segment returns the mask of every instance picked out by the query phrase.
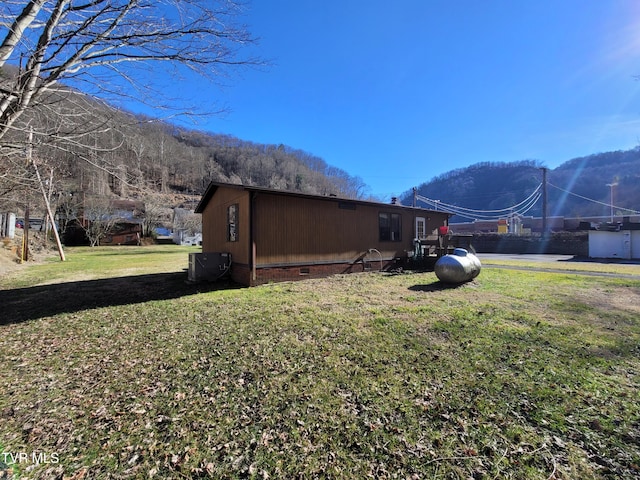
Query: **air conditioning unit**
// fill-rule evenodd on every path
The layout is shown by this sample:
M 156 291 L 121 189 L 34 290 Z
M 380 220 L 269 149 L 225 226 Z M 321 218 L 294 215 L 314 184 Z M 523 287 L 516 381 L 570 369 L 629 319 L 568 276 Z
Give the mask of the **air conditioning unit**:
M 229 271 L 231 264 L 231 254 L 219 252 L 205 252 L 200 253 L 189 253 L 188 282 L 217 281 Z

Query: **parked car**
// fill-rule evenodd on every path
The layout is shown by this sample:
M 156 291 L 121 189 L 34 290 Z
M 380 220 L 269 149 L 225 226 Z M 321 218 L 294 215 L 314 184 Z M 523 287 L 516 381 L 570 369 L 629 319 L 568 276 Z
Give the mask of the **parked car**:
M 24 228 L 24 221 L 22 220 L 17 220 L 15 226 L 20 229 Z

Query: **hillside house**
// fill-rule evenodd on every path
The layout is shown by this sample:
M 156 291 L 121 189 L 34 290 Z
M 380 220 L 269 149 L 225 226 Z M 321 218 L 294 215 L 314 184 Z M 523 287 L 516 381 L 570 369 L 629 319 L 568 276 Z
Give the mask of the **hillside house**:
M 416 250 L 414 239 L 437 238 L 439 227 L 446 225 L 450 215 L 442 212 L 399 205 L 305 194 L 232 184 L 211 183 L 194 212 L 202 214 L 202 253 L 226 252 L 231 254 L 232 262 L 230 271 L 233 281 L 249 286 L 274 281 L 290 280 L 375 269 L 386 268 L 413 255 Z
M 202 243 L 201 223 L 199 215 L 196 215 L 192 209 L 178 208 L 173 209 L 172 234 L 173 242 L 179 245 L 198 245 Z
M 57 216 L 61 226 L 63 243 L 68 246 L 89 244 L 89 239 L 86 231 L 91 228 L 92 222 L 103 223 L 106 231 L 99 241 L 100 246 L 131 245 L 140 245 L 143 230 L 142 226 L 145 207 L 143 202 L 131 200 L 111 200 L 98 207 L 85 207 L 84 201 L 72 210 L 58 209 Z

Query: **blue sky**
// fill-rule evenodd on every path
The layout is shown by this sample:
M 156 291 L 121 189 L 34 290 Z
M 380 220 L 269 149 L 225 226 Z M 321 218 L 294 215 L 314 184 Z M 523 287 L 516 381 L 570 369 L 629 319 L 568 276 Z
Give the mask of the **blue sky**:
M 204 102 L 223 102 L 231 109 L 227 115 L 200 120 L 197 128 L 261 143 L 282 144 L 309 152 L 361 179 L 370 187 L 369 193 L 385 200 L 445 172 L 480 162 L 506 162 L 533 158 L 552 168 L 571 158 L 606 151 L 632 148 L 640 144 L 640 81 L 633 77 L 640 74 L 640 0 L 399 0 L 395 2 L 376 0 L 255 0 L 249 5 L 244 20 L 260 42 L 252 51 L 273 62 L 268 69 L 244 70 L 221 89 L 200 88 Z

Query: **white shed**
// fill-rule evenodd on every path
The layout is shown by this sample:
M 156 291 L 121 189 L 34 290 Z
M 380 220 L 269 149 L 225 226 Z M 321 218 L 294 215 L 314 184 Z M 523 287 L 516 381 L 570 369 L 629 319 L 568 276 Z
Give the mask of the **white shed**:
M 614 231 L 592 230 L 589 233 L 589 258 L 630 259 L 640 259 L 640 230 L 624 230 Z

